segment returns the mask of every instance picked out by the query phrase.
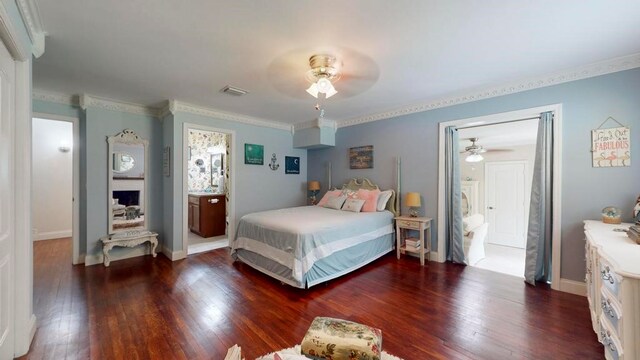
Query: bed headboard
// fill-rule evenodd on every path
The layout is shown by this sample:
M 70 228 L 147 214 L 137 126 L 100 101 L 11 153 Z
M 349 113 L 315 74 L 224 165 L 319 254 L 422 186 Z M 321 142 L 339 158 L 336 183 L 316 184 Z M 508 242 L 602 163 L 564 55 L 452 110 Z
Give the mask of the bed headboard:
M 356 191 L 360 189 L 367 190 L 381 190 L 378 186 L 372 183 L 369 179 L 365 178 L 360 179 L 354 178 L 347 183 L 342 186 L 341 190 L 346 190 Z M 399 213 L 396 208 L 396 192 L 391 189 L 392 193 L 391 197 L 387 203 L 386 210 L 388 210 L 397 216 Z

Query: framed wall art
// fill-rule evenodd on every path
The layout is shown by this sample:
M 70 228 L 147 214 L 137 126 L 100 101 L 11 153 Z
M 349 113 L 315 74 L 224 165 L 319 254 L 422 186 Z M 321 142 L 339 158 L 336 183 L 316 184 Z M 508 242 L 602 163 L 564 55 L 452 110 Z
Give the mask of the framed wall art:
M 366 145 L 368 146 L 353 147 L 349 149 L 349 159 L 350 169 L 369 169 L 373 168 L 373 145 Z
M 285 174 L 300 174 L 300 159 L 299 157 L 295 157 L 285 156 Z
M 245 143 L 244 150 L 245 150 L 244 157 L 244 163 L 252 165 L 264 165 L 264 145 L 251 144 Z

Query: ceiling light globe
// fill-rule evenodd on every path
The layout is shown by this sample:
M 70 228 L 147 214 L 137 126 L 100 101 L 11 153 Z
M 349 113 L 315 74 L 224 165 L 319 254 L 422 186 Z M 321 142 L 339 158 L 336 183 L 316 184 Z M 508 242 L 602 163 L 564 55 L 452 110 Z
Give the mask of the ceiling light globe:
M 468 156 L 465 159 L 466 162 L 472 162 L 470 163 L 480 162 L 484 159 L 482 155 L 478 154 L 472 154 Z
M 331 83 L 328 79 L 324 78 L 322 78 L 317 81 L 317 85 L 318 91 L 322 93 L 326 93 L 328 91 L 333 87 Z

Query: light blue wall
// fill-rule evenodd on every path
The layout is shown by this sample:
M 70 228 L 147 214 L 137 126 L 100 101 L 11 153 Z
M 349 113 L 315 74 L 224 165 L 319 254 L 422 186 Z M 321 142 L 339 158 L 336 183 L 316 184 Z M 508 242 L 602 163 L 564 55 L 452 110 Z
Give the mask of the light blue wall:
M 164 134 L 164 146 L 171 146 L 172 158 L 172 175 L 164 183 L 165 231 L 168 235 L 166 244 L 172 251 L 180 250 L 182 246 L 183 209 L 185 205 L 182 198 L 183 182 L 182 174 L 183 160 L 183 124 L 188 123 L 235 131 L 236 138 L 232 140 L 235 159 L 233 166 L 235 181 L 235 209 L 236 221 L 246 214 L 252 212 L 287 207 L 305 205 L 306 200 L 307 162 L 307 150 L 293 149 L 293 135 L 288 131 L 256 126 L 186 113 L 179 112 L 163 120 Z M 244 143 L 264 145 L 265 165 L 244 165 Z M 299 156 L 301 161 L 300 174 L 285 174 L 284 156 Z M 276 153 L 280 166 L 277 171 L 272 171 L 268 166 L 272 153 Z M 234 228 L 237 224 L 231 224 Z
M 329 160 L 332 164 L 334 186 L 354 177 L 368 177 L 385 188 L 395 186 L 394 159 L 399 155 L 402 160 L 402 192 L 417 191 L 423 195 L 423 213 L 434 219 L 433 246 L 437 246 L 438 123 L 446 121 L 474 117 L 559 103 L 563 105 L 562 170 L 562 252 L 561 277 L 578 281 L 584 280 L 584 238 L 582 227 L 582 219 L 600 219 L 600 210 L 609 204 L 623 209 L 626 220 L 630 220 L 633 204 L 640 191 L 640 68 L 626 71 L 479 101 L 338 129 L 335 148 L 309 151 L 308 179 L 326 179 L 325 166 Z M 632 129 L 632 167 L 596 168 L 591 167 L 590 131 L 598 127 L 608 116 L 612 116 Z M 374 170 L 349 170 L 347 154 L 348 148 L 363 145 L 374 145 Z
M 33 100 L 33 112 L 76 117 L 80 118 L 80 200 L 80 252 L 89 255 L 97 255 L 102 252 L 98 239 L 108 234 L 108 202 L 110 197 L 107 189 L 108 145 L 106 140 L 108 136 L 114 135 L 127 128 L 131 129 L 144 139 L 149 140 L 148 153 L 149 166 L 147 194 L 148 208 L 146 212 L 149 229 L 159 232 L 161 242 L 163 237 L 161 230 L 163 221 L 162 192 L 162 125 L 160 121 L 153 117 L 119 112 L 89 107 L 84 111 L 77 107 Z M 124 248 L 117 248 L 112 251 L 115 258 L 133 250 Z

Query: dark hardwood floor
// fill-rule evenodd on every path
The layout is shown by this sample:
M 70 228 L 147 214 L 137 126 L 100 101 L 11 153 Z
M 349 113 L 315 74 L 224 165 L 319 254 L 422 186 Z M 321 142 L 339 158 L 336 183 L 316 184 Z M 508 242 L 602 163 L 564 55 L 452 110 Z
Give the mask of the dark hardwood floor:
M 381 328 L 383 335 L 383 350 L 405 359 L 505 359 L 510 358 L 551 359 L 602 359 L 603 350 L 591 328 L 586 298 L 554 291 L 542 286 L 534 288 L 526 285 L 520 279 L 475 268 L 448 264 L 429 263 L 423 269 L 416 258 L 397 260 L 394 255 L 389 255 L 349 275 L 304 291 L 283 285 L 243 264 L 232 262 L 225 249 L 191 256 L 183 261 L 172 262 L 162 256 L 155 259 L 149 256 L 113 262 L 108 269 L 100 265 L 88 267 L 71 265 L 71 243 L 69 239 L 36 242 L 34 246 L 34 308 L 38 321 L 38 328 L 27 359 L 222 359 L 231 345 L 239 343 L 247 360 L 299 343 L 314 316 L 327 316 L 347 319 Z

